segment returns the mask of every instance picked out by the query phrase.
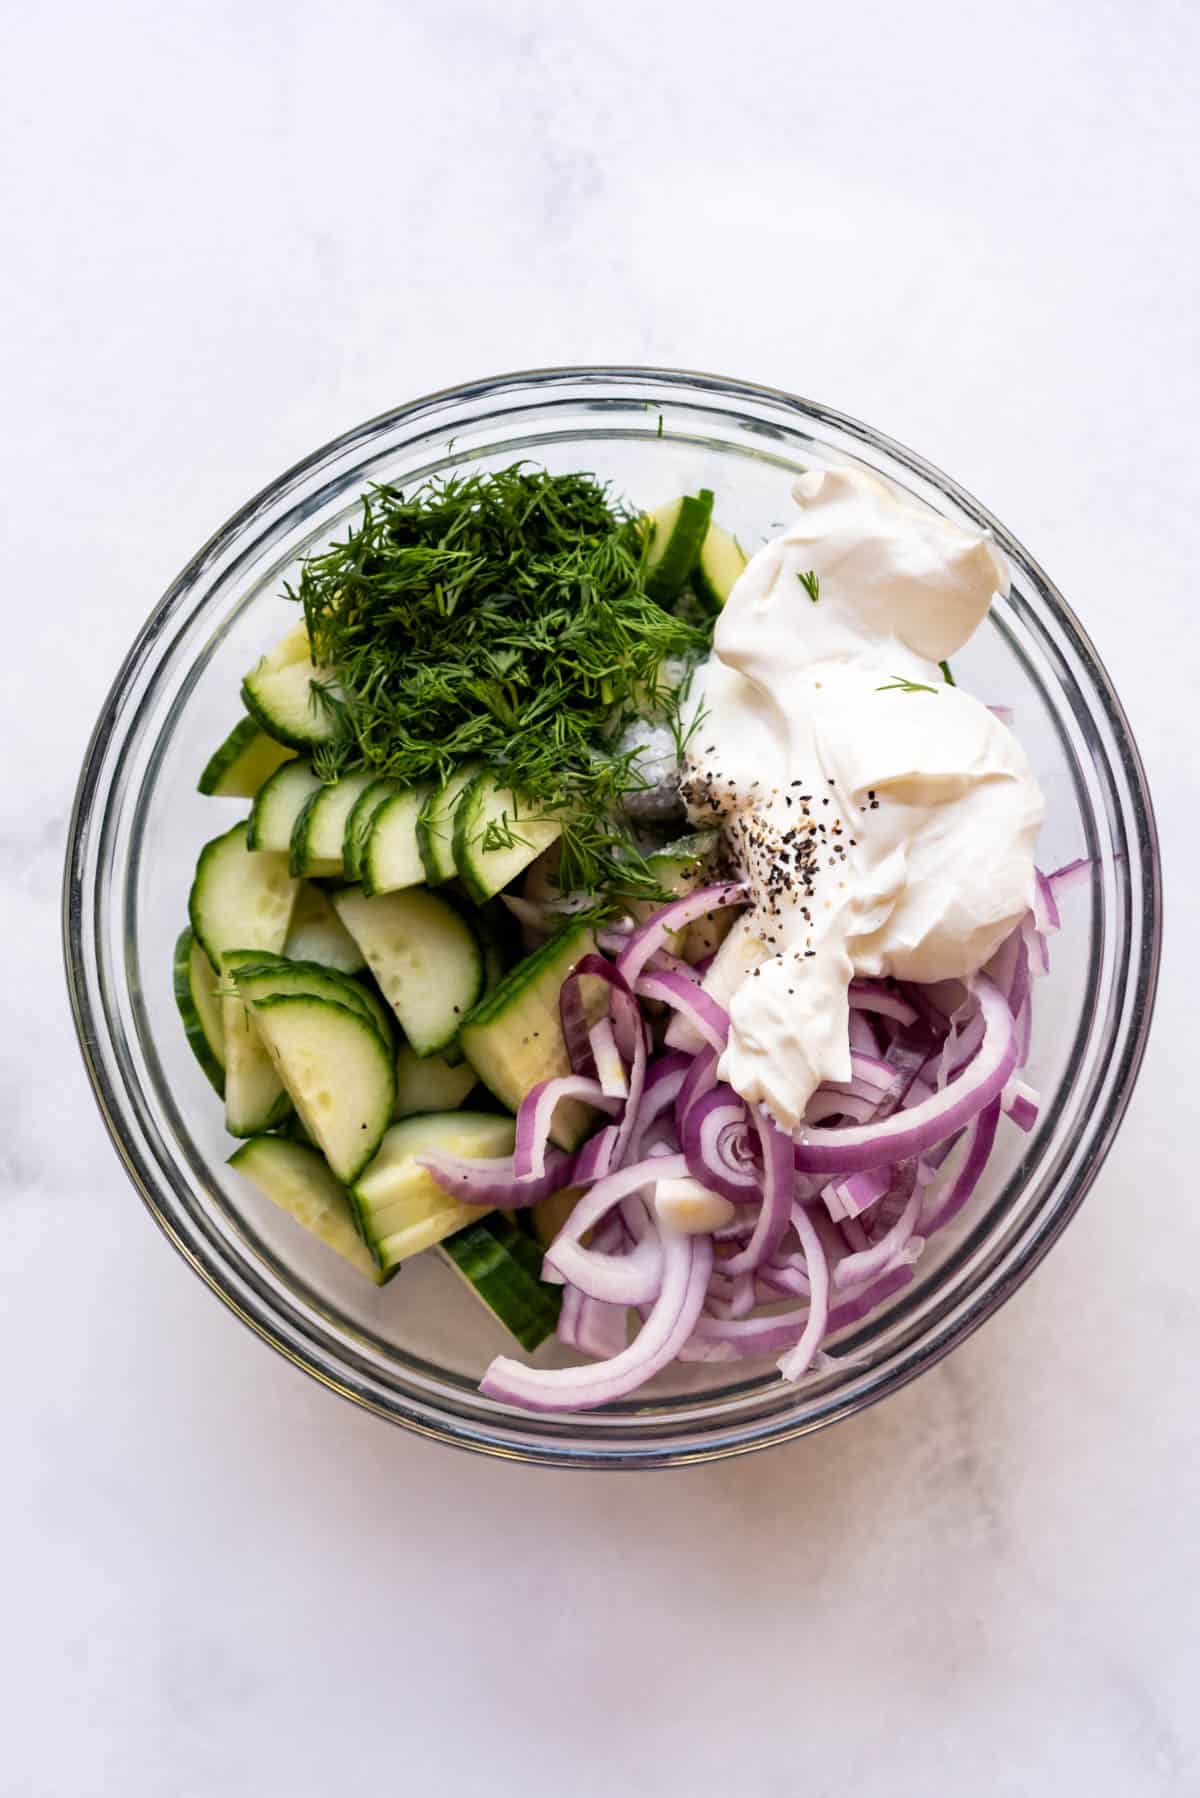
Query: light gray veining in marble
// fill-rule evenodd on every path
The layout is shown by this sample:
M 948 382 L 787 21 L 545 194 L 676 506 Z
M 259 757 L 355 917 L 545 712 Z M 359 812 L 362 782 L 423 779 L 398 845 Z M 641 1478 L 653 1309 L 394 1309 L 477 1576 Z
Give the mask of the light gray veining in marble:
M 985 21 L 953 0 L 850 7 L 509 3 L 65 4 L 10 14 L 0 135 L 5 172 L 3 706 L 9 750 L 0 796 L 0 915 L 9 952 L 0 1056 L 0 1422 L 0 1793 L 5 1798 L 319 1798 L 340 1790 L 683 1798 L 1183 1797 L 1200 1791 L 1196 1645 L 1200 1212 L 1187 1136 L 1196 1101 L 1188 1048 L 1198 985 L 1188 950 L 1196 882 L 1196 591 L 1199 21 L 1184 0 L 1016 0 Z M 949 1363 L 883 1407 L 808 1444 L 681 1476 L 573 1480 L 476 1462 L 403 1437 L 331 1400 L 242 1332 L 156 1236 L 102 1136 L 72 1041 L 57 959 L 61 839 L 83 743 L 126 644 L 177 566 L 245 497 L 317 442 L 402 397 L 501 368 L 613 358 L 714 368 L 798 389 L 871 420 L 955 472 L 1029 543 L 1078 607 L 1115 674 L 1147 755 L 1163 823 L 1171 923 L 1159 1023 L 1124 1133 L 1084 1211 L 1033 1282 Z

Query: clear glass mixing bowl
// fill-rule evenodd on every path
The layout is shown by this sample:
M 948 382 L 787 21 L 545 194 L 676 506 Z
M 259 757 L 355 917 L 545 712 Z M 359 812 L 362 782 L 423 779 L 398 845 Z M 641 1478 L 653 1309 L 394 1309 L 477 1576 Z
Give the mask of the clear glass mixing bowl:
M 807 401 L 732 380 L 662 370 L 596 368 L 537 371 L 464 385 L 393 410 L 320 449 L 251 501 L 190 562 L 148 619 L 117 677 L 84 761 L 70 834 L 64 900 L 68 976 L 82 1049 L 111 1138 L 154 1218 L 190 1263 L 243 1322 L 321 1382 L 381 1416 L 442 1441 L 509 1458 L 564 1466 L 646 1468 L 730 1455 L 801 1435 L 872 1403 L 927 1368 L 985 1319 L 1034 1268 L 1081 1202 L 1105 1155 L 1129 1098 L 1146 1040 L 1159 958 L 1160 877 L 1152 810 L 1136 748 L 1108 678 L 1078 621 L 1031 557 L 973 498 L 910 452 L 863 425 Z M 839 1367 L 794 1389 L 770 1365 L 688 1366 L 664 1375 L 633 1401 L 574 1418 L 528 1417 L 479 1397 L 475 1383 L 489 1358 L 512 1345 L 436 1255 L 423 1256 L 381 1291 L 363 1281 L 228 1171 L 221 1110 L 184 1041 L 171 991 L 172 956 L 198 847 L 237 817 L 240 803 L 197 796 L 197 771 L 238 714 L 239 676 L 295 616 L 278 596 L 297 559 L 337 533 L 369 482 L 415 483 L 441 470 L 503 466 L 524 457 L 556 470 L 591 470 L 642 507 L 703 485 L 715 490 L 720 521 L 754 546 L 788 517 L 791 479 L 814 461 L 866 465 L 946 516 L 989 526 L 1013 565 L 1013 591 L 955 665 L 962 681 L 985 700 L 1009 705 L 1049 801 L 1041 865 L 1091 857 L 1092 877 L 1067 900 L 1050 976 L 1037 990 L 1031 1074 L 1045 1101 L 1032 1137 L 1004 1125 L 986 1180 L 956 1228 L 929 1248 L 912 1285 L 841 1339 Z

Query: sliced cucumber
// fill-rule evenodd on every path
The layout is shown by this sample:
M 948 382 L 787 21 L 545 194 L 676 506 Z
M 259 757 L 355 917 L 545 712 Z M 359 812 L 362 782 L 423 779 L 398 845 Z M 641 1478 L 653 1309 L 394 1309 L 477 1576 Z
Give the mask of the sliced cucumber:
M 389 1049 L 393 1040 L 393 1030 L 386 1009 L 359 981 L 316 963 L 294 961 L 280 957 L 236 960 L 233 970 L 238 992 L 252 1005 L 267 998 L 283 994 L 312 996 L 348 1006 L 376 1028 Z
M 647 591 L 662 604 L 675 599 L 687 583 L 697 564 L 711 521 L 713 493 L 703 488 L 696 496 L 686 496 L 668 503 L 648 515 L 648 538 L 644 565 Z
M 290 854 L 291 840 L 296 821 L 310 798 L 320 790 L 321 782 L 307 761 L 292 759 L 279 768 L 264 784 L 255 798 L 249 817 L 247 839 L 250 849 Z
M 559 992 L 569 972 L 596 947 L 591 929 L 571 921 L 543 946 L 513 968 L 467 1018 L 460 1035 L 461 1046 L 470 1064 L 495 1096 L 515 1114 L 527 1093 L 542 1080 L 571 1072 L 559 1014 Z M 552 1129 L 554 1140 L 566 1149 L 574 1149 L 587 1133 L 595 1116 L 589 1108 L 572 1100 L 557 1106 Z M 599 982 L 594 982 L 596 1017 L 605 1010 L 606 996 Z
M 342 777 L 330 785 L 323 785 L 312 793 L 296 819 L 289 845 L 291 870 L 294 875 L 327 878 L 342 875 L 345 831 L 347 820 L 357 800 L 376 777 L 367 771 Z
M 528 1209 L 526 1214 L 537 1242 L 547 1249 L 559 1233 L 582 1194 L 582 1188 L 575 1187 L 562 1189 Z
M 349 887 L 331 896 L 339 917 L 360 948 L 383 995 L 395 1013 L 414 1052 L 421 1057 L 443 1052 L 455 1039 L 462 1021 L 480 996 L 483 979 L 483 960 L 476 935 L 463 914 L 443 897 L 421 888 L 370 897 Z
M 359 856 L 359 871 L 364 890 L 368 895 L 383 894 L 423 885 L 425 870 L 418 844 L 417 820 L 432 791 L 428 786 L 417 786 L 386 797 L 374 812 L 365 845 Z
M 513 792 L 502 787 L 491 773 L 481 772 L 464 789 L 455 808 L 453 850 L 458 873 L 472 898 L 481 904 L 503 889 L 561 835 L 561 822 L 550 818 L 525 815 Z
M 313 682 L 332 688 L 329 672 L 318 668 L 312 663 L 306 626 L 302 621 L 253 667 L 242 682 L 242 698 L 247 710 L 269 736 L 284 744 L 300 749 L 329 739 L 335 732 L 334 713 L 314 689 Z
M 357 882 L 361 876 L 361 856 L 367 842 L 375 812 L 389 797 L 402 791 L 398 783 L 381 777 L 370 783 L 355 802 L 346 821 L 343 843 L 343 871 L 346 882 Z
M 390 1127 L 376 1156 L 354 1184 L 352 1195 L 364 1234 L 384 1272 L 482 1217 L 486 1208 L 467 1205 L 445 1193 L 418 1161 L 432 1151 L 475 1158 L 511 1155 L 516 1134 L 513 1119 L 487 1114 L 459 1111 L 454 1113 L 410 1118 Z
M 428 884 L 436 885 L 453 878 L 458 873 L 454 853 L 454 819 L 459 797 L 480 771 L 477 764 L 467 764 L 429 795 L 420 813 L 417 824 L 417 840 Z
M 484 961 L 484 981 L 481 998 L 494 990 L 521 953 L 519 932 L 514 918 L 501 902 L 474 909 L 472 922 L 482 946 Z
M 665 846 L 662 850 L 647 858 L 647 865 L 654 875 L 662 891 L 681 897 L 703 884 L 719 843 L 720 833 L 715 829 L 693 833 Z M 662 902 L 655 900 L 637 900 L 629 903 L 629 912 L 640 921 L 644 921 L 662 908 Z M 672 953 L 682 954 L 686 938 L 686 928 L 668 934 L 663 945 Z
M 367 966 L 360 950 L 340 921 L 325 895 L 320 889 L 305 882 L 299 887 L 283 952 L 287 959 L 314 962 L 343 973 L 354 974 Z
M 726 907 L 706 914 L 689 925 L 683 933 L 682 957 L 694 965 L 707 960 L 718 951 L 741 914 L 734 907 Z
M 419 1058 L 408 1043 L 402 1043 L 396 1056 L 396 1096 L 394 1114 L 396 1119 L 423 1113 L 453 1111 L 461 1106 L 477 1083 L 475 1070 L 465 1060 L 453 1066 L 440 1055 Z
M 226 1052 L 225 1125 L 231 1135 L 247 1138 L 276 1127 L 289 1116 L 293 1107 L 246 1000 L 236 992 L 227 992 L 221 1000 Z M 227 951 L 224 965 L 229 975 L 235 979 L 238 969 L 258 958 L 259 950 Z
M 395 1089 L 393 1059 L 377 1028 L 357 1010 L 323 997 L 279 993 L 253 1002 L 254 1020 L 307 1131 L 322 1151 L 336 1179 L 351 1183 L 374 1156 L 391 1118 Z
M 251 1181 L 254 1186 L 310 1233 L 361 1272 L 378 1283 L 383 1279 L 375 1260 L 358 1231 L 354 1211 L 346 1191 L 314 1149 L 278 1136 L 257 1136 L 246 1142 L 229 1159 L 228 1164 Z
M 256 852 L 248 848 L 246 824 L 240 823 L 202 848 L 189 897 L 189 915 L 192 929 L 214 967 L 222 971 L 225 953 L 232 949 L 250 948 L 278 954 L 286 937 L 296 893 L 296 883 L 289 877 L 286 856 Z
M 265 734 L 254 718 L 244 717 L 233 729 L 209 759 L 198 781 L 198 791 L 203 795 L 227 797 L 253 797 L 263 783 L 294 751 Z
M 692 577 L 695 590 L 711 609 L 718 610 L 724 605 L 748 561 L 736 538 L 712 522 L 704 539 Z
M 530 1238 L 500 1215 L 492 1214 L 456 1233 L 441 1244 L 442 1252 L 480 1300 L 528 1352 L 534 1350 L 556 1330 L 563 1290 L 540 1280 L 541 1253 Z
M 306 620 L 301 616 L 269 651 L 265 652 L 256 666 L 268 672 L 276 672 L 294 664 L 310 660 L 311 649 Z
M 175 996 L 187 1039 L 203 1071 L 217 1093 L 223 1096 L 225 1053 L 221 1002 L 216 993 L 218 976 L 189 926 L 181 932 L 175 947 L 173 975 Z

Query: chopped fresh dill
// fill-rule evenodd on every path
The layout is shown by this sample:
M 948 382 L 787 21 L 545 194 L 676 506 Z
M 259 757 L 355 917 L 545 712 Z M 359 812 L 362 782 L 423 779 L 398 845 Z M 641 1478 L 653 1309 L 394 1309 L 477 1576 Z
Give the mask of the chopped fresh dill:
M 810 570 L 806 572 L 798 572 L 797 578 L 805 589 L 813 603 L 818 603 L 820 590 L 820 583 L 818 575 L 814 571 Z
M 924 683 L 915 682 L 900 675 L 894 675 L 889 683 L 878 686 L 875 690 L 880 693 L 893 690 L 912 693 L 921 692 L 936 694 L 937 689 Z
M 948 660 L 941 660 L 938 665 L 943 676 L 944 682 L 952 687 L 956 685 Z
M 688 669 L 708 651 L 711 629 L 666 610 L 645 592 L 639 521 L 588 474 L 554 474 L 519 464 L 493 472 L 436 479 L 408 493 L 387 485 L 370 490 L 344 539 L 305 561 L 291 596 L 303 605 L 315 661 L 330 677 L 315 688 L 334 720 L 334 735 L 314 751 L 313 766 L 325 782 L 362 766 L 405 784 L 444 779 L 469 759 L 485 763 L 518 797 L 517 817 L 551 812 L 563 817 L 561 880 L 564 890 L 654 897 L 659 886 L 620 808 L 621 795 L 646 787 L 638 750 L 615 747 L 624 727 L 638 715 L 663 720 L 684 745 L 680 716 Z M 491 824 L 485 850 L 509 845 L 507 819 Z

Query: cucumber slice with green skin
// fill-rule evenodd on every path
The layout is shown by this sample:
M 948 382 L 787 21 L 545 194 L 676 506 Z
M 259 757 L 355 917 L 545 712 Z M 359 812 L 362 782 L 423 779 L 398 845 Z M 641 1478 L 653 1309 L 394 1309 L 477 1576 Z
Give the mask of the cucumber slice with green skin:
M 250 849 L 286 854 L 289 858 L 289 871 L 295 874 L 290 865 L 291 838 L 297 819 L 310 797 L 320 790 L 321 782 L 307 761 L 293 759 L 279 768 L 264 784 L 255 798 L 247 825 L 247 841 Z
M 297 817 L 290 841 L 291 872 L 298 877 L 330 878 L 343 875 L 343 857 L 346 823 L 357 800 L 376 778 L 372 773 L 363 772 L 345 776 L 330 785 L 323 785 L 313 792 Z
M 174 992 L 188 1042 L 201 1068 L 218 1095 L 224 1095 L 225 1076 L 224 1072 L 225 1056 L 221 1001 L 216 994 L 217 974 L 188 926 L 181 933 L 175 946 L 173 970 Z
M 723 607 L 748 561 L 736 538 L 712 522 L 704 539 L 692 577 L 693 584 L 700 597 L 714 611 Z
M 245 1142 L 227 1162 L 302 1227 L 370 1279 L 380 1284 L 383 1279 L 373 1256 L 360 1235 L 349 1197 L 316 1150 L 278 1136 L 257 1136 Z
M 360 950 L 338 918 L 324 893 L 319 888 L 302 882 L 297 895 L 283 952 L 286 959 L 313 962 L 346 974 L 356 974 L 367 966 Z
M 343 842 L 343 870 L 345 880 L 349 883 L 358 881 L 361 876 L 361 857 L 366 845 L 375 813 L 387 799 L 403 790 L 396 782 L 382 777 L 370 783 L 355 802 L 347 819 Z
M 281 958 L 251 959 L 235 964 L 233 974 L 239 994 L 252 1005 L 266 998 L 282 994 L 303 994 L 332 1001 L 355 1010 L 376 1029 L 390 1050 L 393 1039 L 391 1021 L 384 1007 L 360 982 L 315 963 L 296 962 Z
M 696 496 L 686 496 L 668 503 L 648 515 L 648 543 L 644 562 L 646 590 L 661 603 L 668 603 L 677 597 L 689 580 L 697 564 L 711 521 L 713 493 L 703 488 Z
M 207 796 L 253 798 L 264 781 L 295 752 L 266 735 L 254 718 L 246 717 L 238 723 L 211 756 L 198 781 L 198 791 Z
M 444 1240 L 441 1251 L 481 1301 L 528 1352 L 535 1349 L 556 1331 L 563 1290 L 540 1280 L 541 1254 L 530 1238 L 499 1215 L 493 1214 Z
M 454 853 L 454 819 L 459 797 L 480 771 L 478 764 L 468 764 L 430 794 L 417 820 L 417 841 L 428 884 L 437 885 L 456 877 L 457 869 Z
M 331 1000 L 308 995 L 279 993 L 253 1002 L 254 1020 L 300 1117 L 337 1179 L 348 1185 L 374 1157 L 391 1118 L 395 1089 L 393 1057 L 375 1026 L 357 1010 Z
M 396 1059 L 396 1096 L 393 1116 L 397 1119 L 427 1113 L 452 1111 L 461 1107 L 478 1082 L 475 1071 L 465 1060 L 453 1066 L 441 1055 L 419 1058 L 408 1043 L 401 1043 Z
M 524 815 L 516 796 L 486 771 L 477 775 L 460 794 L 455 810 L 453 851 L 457 870 L 471 897 L 480 904 L 506 887 L 561 835 L 561 822 L 549 818 Z
M 339 917 L 360 948 L 386 1002 L 395 1013 L 414 1052 L 421 1058 L 444 1051 L 455 1041 L 462 1021 L 481 995 L 484 962 L 476 935 L 465 916 L 442 896 L 421 888 L 371 897 L 347 887 L 331 896 Z
M 538 950 L 517 965 L 466 1019 L 460 1034 L 460 1044 L 470 1064 L 492 1093 L 515 1114 L 527 1093 L 543 1080 L 572 1072 L 559 1017 L 559 994 L 564 981 L 579 961 L 596 948 L 593 933 L 586 925 L 571 921 Z M 595 1115 L 591 1109 L 573 1100 L 557 1106 L 551 1133 L 555 1142 L 567 1150 L 577 1147 L 591 1129 Z M 607 1001 L 599 982 L 594 982 L 596 1017 L 604 1011 Z
M 414 1117 L 393 1125 L 385 1135 L 374 1160 L 354 1184 L 352 1195 L 362 1230 L 384 1272 L 484 1216 L 486 1208 L 466 1205 L 444 1192 L 418 1160 L 432 1151 L 474 1158 L 511 1155 L 516 1137 L 513 1119 L 488 1114 L 460 1111 L 452 1113 Z
M 288 1118 L 293 1108 L 247 1002 L 236 992 L 227 992 L 221 1000 L 226 1053 L 225 1124 L 231 1136 L 250 1137 L 278 1126 Z M 240 966 L 257 958 L 259 951 L 229 951 L 224 965 L 232 977 Z
M 365 846 L 359 857 L 360 880 L 367 895 L 385 894 L 422 885 L 426 876 L 417 838 L 417 820 L 432 790 L 427 786 L 417 786 L 387 797 L 374 813 Z
M 189 897 L 189 916 L 192 929 L 214 967 L 223 972 L 225 954 L 230 950 L 248 948 L 278 954 L 286 938 L 296 894 L 296 883 L 291 879 L 284 855 L 254 852 L 248 847 L 246 823 L 240 823 L 202 848 Z
M 314 682 L 327 687 L 333 686 L 330 672 L 316 667 L 310 658 L 306 628 L 301 624 L 251 669 L 242 682 L 242 699 L 247 711 L 270 737 L 299 750 L 332 738 L 335 728 L 334 714 L 314 689 Z
M 647 864 L 664 892 L 682 897 L 702 885 L 708 873 L 719 843 L 720 833 L 716 829 L 694 833 L 665 846 L 662 850 L 647 858 Z M 644 921 L 662 908 L 662 901 L 637 900 L 629 903 L 629 912 L 639 921 Z M 687 932 L 685 928 L 669 933 L 663 945 L 672 953 L 682 954 Z

